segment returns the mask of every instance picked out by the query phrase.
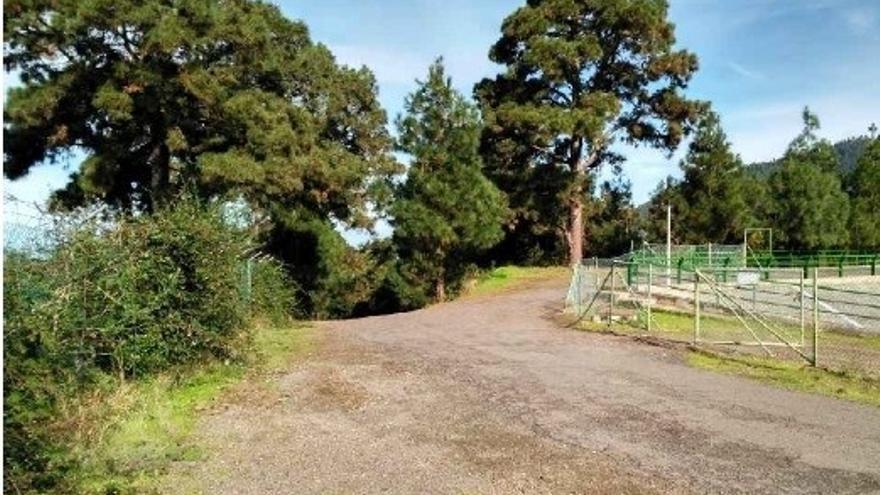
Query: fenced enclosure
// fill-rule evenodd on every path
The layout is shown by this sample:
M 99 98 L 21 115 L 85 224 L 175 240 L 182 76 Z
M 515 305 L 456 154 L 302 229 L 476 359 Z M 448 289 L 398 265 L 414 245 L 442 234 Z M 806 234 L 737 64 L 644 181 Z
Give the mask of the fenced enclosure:
M 709 244 L 698 245 L 674 245 L 669 247 L 658 244 L 646 244 L 641 248 L 626 255 L 625 260 L 638 265 L 654 265 L 668 267 L 672 270 L 693 270 L 697 268 L 718 268 L 729 269 L 746 267 L 759 269 L 792 268 L 801 269 L 808 278 L 812 269 L 819 268 L 822 278 L 864 275 L 877 276 L 880 272 L 880 253 L 871 251 L 843 250 L 798 251 L 790 250 L 758 249 L 746 244 Z
M 880 351 L 864 348 L 864 356 L 838 356 L 834 350 L 842 340 L 858 339 L 860 335 L 880 335 L 880 276 L 871 276 L 871 266 L 861 266 L 857 276 L 840 276 L 839 271 L 829 268 L 758 268 L 743 266 L 732 268 L 722 261 L 720 266 L 692 266 L 689 270 L 683 263 L 672 266 L 639 261 L 594 260 L 575 268 L 565 304 L 582 326 L 605 328 L 738 352 L 759 353 L 777 358 L 794 359 L 813 365 L 844 362 L 880 375 Z M 857 345 L 848 354 L 862 352 Z M 830 345 L 828 353 L 823 352 L 825 341 Z M 688 255 L 691 260 L 697 259 L 692 250 Z

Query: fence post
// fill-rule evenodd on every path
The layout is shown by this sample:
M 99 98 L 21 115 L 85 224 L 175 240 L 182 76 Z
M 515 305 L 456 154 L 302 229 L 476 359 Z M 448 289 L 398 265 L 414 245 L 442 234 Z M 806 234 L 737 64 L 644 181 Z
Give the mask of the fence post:
M 615 269 L 616 263 L 612 262 L 610 278 L 611 278 L 610 299 L 609 309 L 608 314 L 608 325 L 611 326 L 613 321 L 614 308 L 615 302 L 615 296 L 616 284 Z
M 677 282 L 675 282 L 679 285 L 681 285 L 682 281 L 682 272 L 683 268 L 684 258 L 679 258 L 677 265 L 677 274 L 676 278 Z
M 818 287 L 818 278 L 819 272 L 818 267 L 815 266 L 813 276 L 813 344 L 813 352 L 812 356 L 813 360 L 812 365 L 816 368 L 818 361 L 818 343 L 819 321 L 819 310 Z
M 805 292 L 805 279 L 802 271 L 800 274 L 799 286 L 800 290 L 799 296 L 800 304 L 800 324 L 801 348 L 805 347 L 805 334 L 806 314 L 805 307 L 806 303 Z
M 699 341 L 700 329 L 700 296 L 699 285 L 700 275 L 699 270 L 695 268 L 694 273 L 695 276 L 694 281 L 694 314 L 695 318 L 694 323 L 694 332 L 693 343 L 695 344 Z
M 844 257 L 845 256 L 841 255 L 838 261 L 838 275 L 841 279 L 844 275 Z
M 877 261 L 878 255 L 876 255 L 872 258 L 871 267 L 871 274 L 872 276 L 876 276 L 876 271 Z
M 653 265 L 649 263 L 648 268 L 648 276 L 647 283 L 648 281 L 647 292 L 647 332 L 651 334 L 652 328 L 652 296 L 653 274 Z

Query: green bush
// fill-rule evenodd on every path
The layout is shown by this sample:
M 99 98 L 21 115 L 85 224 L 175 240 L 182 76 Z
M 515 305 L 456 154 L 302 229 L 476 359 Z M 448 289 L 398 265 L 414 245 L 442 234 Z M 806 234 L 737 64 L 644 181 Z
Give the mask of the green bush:
M 14 254 L 4 256 L 4 375 L 4 492 L 13 493 L 31 488 L 36 492 L 58 483 L 62 471 L 57 464 L 58 450 L 45 426 L 52 418 L 61 383 L 66 382 L 65 368 L 50 363 L 51 357 L 42 342 L 42 335 L 28 327 L 32 312 L 39 303 L 47 298 L 50 292 L 49 273 L 46 269 L 46 263 Z
M 248 316 L 265 312 L 276 318 L 294 309 L 294 290 L 279 263 L 264 259 L 253 263 L 250 280 L 242 279 L 243 270 L 254 246 L 244 230 L 225 221 L 219 207 L 183 202 L 173 208 L 108 224 L 94 222 L 63 234 L 62 241 L 50 253 L 38 257 L 6 252 L 4 275 L 4 410 L 6 493 L 64 491 L 65 472 L 73 465 L 64 444 L 65 432 L 57 429 L 63 404 L 111 377 L 123 379 L 144 377 L 181 366 L 217 359 L 238 360 L 247 348 L 249 339 Z
M 296 316 L 301 316 L 296 303 L 297 285 L 289 275 L 283 264 L 271 257 L 260 257 L 249 260 L 250 272 L 249 291 L 248 298 L 250 303 L 252 315 L 267 318 L 275 325 L 279 325 Z
M 75 353 L 71 358 L 105 371 L 125 376 L 136 376 L 207 358 L 225 358 L 235 356 L 241 348 L 241 334 L 247 316 L 245 302 L 240 296 L 240 268 L 244 254 L 250 247 L 247 235 L 225 223 L 218 211 L 186 203 L 156 214 L 123 221 L 107 234 L 95 233 L 93 229 L 84 228 L 72 235 L 71 240 L 60 247 L 49 263 L 55 283 L 52 296 L 37 307 L 35 328 L 54 328 L 53 335 L 58 344 L 56 353 Z

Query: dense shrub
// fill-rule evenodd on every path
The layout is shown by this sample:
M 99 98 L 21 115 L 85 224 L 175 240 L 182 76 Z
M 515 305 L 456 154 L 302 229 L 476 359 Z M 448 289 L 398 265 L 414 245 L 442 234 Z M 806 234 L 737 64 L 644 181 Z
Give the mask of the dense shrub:
M 65 383 L 67 374 L 64 367 L 50 362 L 52 357 L 39 332 L 30 330 L 29 323 L 33 309 L 49 295 L 49 278 L 44 263 L 13 254 L 4 256 L 4 371 L 4 492 L 14 493 L 30 487 L 34 490 L 41 490 L 56 483 L 61 470 L 50 467 L 58 453 L 44 424 L 51 420 L 61 384 Z
M 303 313 L 318 319 L 347 317 L 358 313 L 360 308 L 366 305 L 376 291 L 382 279 L 381 268 L 370 252 L 351 247 L 331 223 L 316 219 L 292 221 L 278 219 L 266 242 L 266 249 L 282 260 L 289 273 L 297 284 L 300 308 Z
M 53 336 L 61 345 L 59 351 L 77 352 L 78 358 L 102 370 L 127 375 L 143 374 L 208 357 L 230 357 L 240 349 L 240 333 L 246 317 L 246 308 L 240 294 L 240 269 L 244 255 L 250 246 L 247 237 L 241 232 L 227 225 L 217 211 L 186 204 L 154 215 L 124 221 L 106 234 L 97 234 L 91 229 L 81 229 L 48 261 L 56 283 L 52 295 L 37 308 L 35 328 L 53 328 Z
M 249 301 L 251 314 L 266 318 L 275 324 L 281 324 L 292 317 L 302 316 L 297 307 L 297 286 L 282 263 L 269 256 L 252 257 L 244 269 L 249 271 L 249 275 L 246 275 L 247 300 Z
M 219 209 L 186 202 L 152 215 L 125 219 L 110 223 L 90 223 L 60 236 L 64 240 L 48 253 L 35 256 L 22 253 L 6 253 L 4 272 L 4 420 L 5 492 L 56 491 L 70 462 L 65 453 L 63 435 L 52 429 L 61 404 L 110 376 L 121 378 L 145 376 L 180 366 L 213 359 L 238 359 L 248 344 L 247 319 L 252 312 L 269 312 L 276 316 L 292 310 L 294 293 L 277 261 L 252 258 L 253 247 L 245 231 L 226 222 Z M 241 276 L 251 257 L 251 276 Z

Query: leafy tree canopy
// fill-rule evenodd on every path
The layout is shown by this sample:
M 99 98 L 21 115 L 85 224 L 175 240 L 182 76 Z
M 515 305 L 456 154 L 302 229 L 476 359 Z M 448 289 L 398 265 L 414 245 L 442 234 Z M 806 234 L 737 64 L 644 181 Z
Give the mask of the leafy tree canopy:
M 689 145 L 688 154 L 681 162 L 684 178 L 677 186 L 684 202 L 689 206 L 678 219 L 683 240 L 687 243 L 736 243 L 741 237 L 744 229 L 754 223 L 752 205 L 755 200 L 756 187 L 753 187 L 753 179 L 746 174 L 741 159 L 731 151 L 729 142 L 721 126 L 719 115 L 709 111 L 700 121 L 694 138 Z
M 369 71 L 338 66 L 327 48 L 310 40 L 305 24 L 286 19 L 275 6 L 252 0 L 12 0 L 4 4 L 5 68 L 19 73 L 23 86 L 10 89 L 6 110 L 4 174 L 13 180 L 26 174 L 34 164 L 55 159 L 72 150 L 83 150 L 87 157 L 66 188 L 54 195 L 55 206 L 68 207 L 96 199 L 127 209 L 150 209 L 189 183 L 206 193 L 242 192 L 253 204 L 285 212 L 286 218 L 331 218 L 355 226 L 369 225 L 367 210 L 370 201 L 381 201 L 381 182 L 374 179 L 396 170 L 387 153 L 390 141 L 384 126 L 386 118 L 376 100 L 376 83 Z
M 632 202 L 631 182 L 623 176 L 622 171 L 616 170 L 615 176 L 610 180 L 604 181 L 599 188 L 599 197 L 590 202 L 591 212 L 588 216 L 588 223 L 591 235 L 587 240 L 587 252 L 594 256 L 605 257 L 619 256 L 629 251 L 633 244 L 637 246 L 641 244 L 643 234 L 639 215 Z
M 689 211 L 689 206 L 681 192 L 680 180 L 669 176 L 657 185 L 647 205 L 647 216 L 646 229 L 649 242 L 665 242 L 667 231 L 667 207 L 672 206 L 672 242 L 682 244 L 686 235 L 685 228 L 681 225 L 679 219 L 688 217 Z

